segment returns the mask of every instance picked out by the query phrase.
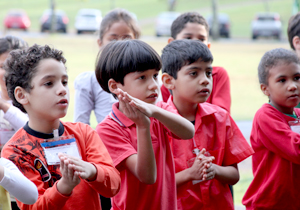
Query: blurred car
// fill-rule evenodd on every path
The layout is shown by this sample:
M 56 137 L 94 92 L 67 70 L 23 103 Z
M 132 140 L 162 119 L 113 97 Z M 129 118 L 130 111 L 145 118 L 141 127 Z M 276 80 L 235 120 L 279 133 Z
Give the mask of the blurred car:
M 69 20 L 65 12 L 61 10 L 55 10 L 54 13 L 54 20 L 55 30 L 53 31 L 60 31 L 64 33 L 67 33 L 67 26 L 69 22 Z M 52 17 L 51 10 L 49 9 L 47 10 L 45 10 L 40 20 L 41 28 L 41 32 L 44 32 L 51 29 L 51 21 Z
M 159 14 L 156 21 L 156 35 L 157 37 L 162 36 L 170 36 L 171 34 L 171 26 L 173 22 L 180 14 L 181 13 L 175 12 L 163 12 Z
M 256 39 L 259 37 L 274 37 L 278 39 L 281 39 L 282 33 L 282 24 L 280 19 L 280 15 L 277 13 L 263 12 L 265 13 L 258 13 L 256 14 L 254 19 L 251 24 L 252 38 L 252 39 Z
M 22 29 L 26 31 L 30 26 L 31 24 L 31 22 L 28 16 L 24 10 L 19 9 L 15 9 L 9 11 L 4 19 L 4 25 L 6 29 Z
M 100 10 L 96 9 L 80 9 L 77 14 L 75 20 L 75 28 L 77 32 L 77 34 L 79 34 L 83 32 L 94 32 L 98 30 L 99 30 L 101 21 L 102 21 L 102 14 Z
M 231 24 L 230 18 L 229 15 L 223 13 L 219 13 L 218 16 L 219 32 L 219 36 L 227 38 L 230 38 Z M 209 33 L 211 37 L 213 34 L 212 25 L 213 27 L 213 15 L 208 15 L 206 19 L 208 23 L 209 27 Z

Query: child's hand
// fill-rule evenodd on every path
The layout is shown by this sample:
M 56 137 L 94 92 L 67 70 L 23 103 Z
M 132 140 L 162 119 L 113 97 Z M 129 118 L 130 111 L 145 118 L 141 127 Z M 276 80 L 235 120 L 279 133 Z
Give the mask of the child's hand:
M 77 186 L 80 182 L 79 173 L 75 171 L 75 165 L 73 165 L 70 161 L 68 157 L 63 154 L 59 153 L 58 156 L 60 160 L 60 169 L 62 176 L 57 185 L 57 187 L 58 191 L 64 195 L 70 195 L 75 186 Z
M 133 99 L 131 98 L 134 98 L 128 95 L 128 94 L 124 92 L 120 89 L 118 89 L 119 94 L 118 95 L 119 103 L 120 107 L 119 107 L 126 116 L 134 122 L 137 126 L 141 125 L 145 126 L 146 125 L 150 125 L 150 121 L 149 117 L 139 110 L 134 103 Z
M 216 171 L 215 166 L 215 165 L 211 163 L 206 165 L 204 170 L 203 171 L 204 175 L 203 173 L 203 180 L 210 180 L 214 178 L 215 178 Z
M 120 89 L 118 89 L 120 95 L 122 95 L 124 99 L 126 99 L 129 103 L 129 104 L 137 109 L 141 112 L 145 114 L 145 115 L 149 117 L 153 117 L 153 114 L 155 110 L 157 107 L 155 105 L 148 103 L 147 103 L 143 101 L 133 97 L 126 92 L 125 92 Z
M 77 175 L 79 175 L 82 179 L 86 179 L 87 180 L 92 181 L 96 179 L 97 172 L 96 167 L 92 164 L 75 157 L 63 154 L 59 154 L 60 156 L 68 160 L 69 164 L 71 164 L 73 169 Z
M 209 157 L 204 156 L 204 155 L 206 151 L 205 149 L 202 149 L 198 155 L 195 159 L 195 160 L 191 168 L 190 169 L 190 173 L 192 180 L 203 180 L 204 176 L 208 166 L 209 166 L 214 159 L 215 158 L 211 156 Z

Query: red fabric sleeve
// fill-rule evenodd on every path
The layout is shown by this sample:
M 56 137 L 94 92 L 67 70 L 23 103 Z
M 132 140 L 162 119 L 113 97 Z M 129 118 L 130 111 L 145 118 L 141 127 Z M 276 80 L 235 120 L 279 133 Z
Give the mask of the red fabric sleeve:
M 170 95 L 171 95 L 169 90 L 164 86 L 164 85 L 163 83 L 160 90 L 161 90 L 162 97 L 164 102 L 167 102 Z
M 89 126 L 84 124 L 80 124 L 86 126 L 82 129 L 86 129 L 85 134 L 86 132 L 86 137 L 83 138 L 85 142 L 85 156 L 84 160 L 93 164 L 97 169 L 97 176 L 95 180 L 90 182 L 84 179 L 93 189 L 102 195 L 106 197 L 111 197 L 117 194 L 120 188 L 120 177 L 119 172 L 114 166 L 111 158 L 104 144 L 95 130 L 94 130 Z
M 293 132 L 288 124 L 288 120 L 289 121 L 295 120 L 291 117 L 285 116 L 277 110 L 269 105 L 268 103 L 264 108 L 264 110 L 261 109 L 257 112 L 253 126 L 251 141 L 254 141 L 257 145 L 261 144 L 269 150 L 287 160 L 300 165 L 300 134 Z

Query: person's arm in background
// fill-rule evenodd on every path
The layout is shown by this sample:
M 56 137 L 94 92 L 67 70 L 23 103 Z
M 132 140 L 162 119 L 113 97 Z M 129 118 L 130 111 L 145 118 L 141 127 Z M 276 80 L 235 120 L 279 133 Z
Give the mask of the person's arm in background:
M 112 106 L 117 100 L 111 95 L 113 94 L 108 93 L 102 89 L 96 78 L 95 73 L 94 76 L 91 78 L 92 82 L 91 87 L 92 85 L 92 97 L 94 100 L 94 110 L 98 125 L 112 110 Z
M 230 83 L 229 77 L 227 72 L 224 68 L 220 67 L 213 67 L 213 87 L 212 92 L 210 96 L 207 101 L 208 102 L 212 104 L 218 105 L 226 110 L 230 113 L 231 102 Z
M 32 204 L 36 202 L 38 197 L 38 193 L 37 188 L 33 182 L 32 182 L 23 175 L 19 170 L 10 160 L 1 157 L 0 162 L 0 185 L 5 189 L 18 200 L 26 204 Z
M 1 108 L 3 110 L 4 114 L 4 119 L 8 121 L 14 129 L 15 130 L 17 130 L 21 128 L 25 125 L 28 120 L 28 115 L 23 112 L 18 108 L 6 102 L 9 105 L 8 110 L 7 108 L 5 112 L 5 110 Z
M 92 83 L 91 85 L 92 79 L 91 81 L 93 74 L 94 76 L 94 72 L 84 72 L 79 75 L 76 78 L 74 82 L 75 95 L 74 106 L 74 122 L 80 122 L 88 124 L 90 124 L 90 119 L 91 111 L 94 109 L 95 105 L 95 99 L 93 98 L 92 91 Z

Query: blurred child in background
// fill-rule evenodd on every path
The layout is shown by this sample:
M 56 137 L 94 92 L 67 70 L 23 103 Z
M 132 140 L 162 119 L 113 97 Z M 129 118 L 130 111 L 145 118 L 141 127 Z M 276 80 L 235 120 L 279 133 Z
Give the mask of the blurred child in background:
M 13 36 L 6 36 L 0 39 L 0 85 L 1 89 L 0 98 L 0 144 L 1 148 L 19 128 L 23 127 L 28 120 L 28 116 L 19 109 L 11 104 L 12 102 L 8 95 L 6 85 L 4 79 L 5 70 L 3 69 L 3 65 L 10 52 L 11 51 L 17 49 L 23 49 L 27 47 L 27 43 L 23 40 L 17 37 Z
M 253 121 L 253 125 L 250 138 L 251 144 L 255 152 L 252 157 L 253 173 L 254 177 L 250 185 L 243 198 L 242 202 L 246 207 L 247 210 L 261 209 L 276 210 L 282 209 L 299 210 L 300 208 L 299 190 L 300 186 L 300 126 L 299 121 L 300 109 L 295 108 L 300 101 L 300 63 L 299 59 L 295 53 L 289 50 L 278 48 L 266 52 L 262 58 L 258 67 L 258 76 L 262 92 L 268 97 L 269 103 L 264 104 L 256 113 Z
M 169 43 L 175 40 L 187 39 L 198 40 L 202 42 L 210 48 L 211 44 L 209 42 L 209 28 L 208 24 L 206 20 L 203 16 L 196 12 L 188 12 L 182 14 L 173 21 L 171 28 L 171 36 L 168 40 L 168 44 Z M 231 100 L 230 89 L 230 83 L 228 74 L 226 70 L 222 67 L 214 66 L 212 72 L 213 85 L 211 93 L 207 100 L 207 102 L 220 106 L 226 110 L 230 113 Z M 170 95 L 169 90 L 162 84 L 161 90 L 163 99 L 166 103 Z
M 98 83 L 95 76 L 95 71 L 91 72 L 84 72 L 77 76 L 74 83 L 75 93 L 75 101 L 74 122 L 82 122 L 90 125 L 90 116 L 92 111 L 94 111 L 96 118 L 99 124 L 111 110 L 112 106 L 116 101 L 113 97 L 102 89 Z M 135 18 L 127 10 L 123 9 L 115 9 L 106 14 L 102 21 L 100 26 L 99 37 L 97 41 L 99 48 L 101 48 L 107 44 L 112 41 L 128 39 L 138 39 L 140 35 L 140 31 L 138 27 Z

